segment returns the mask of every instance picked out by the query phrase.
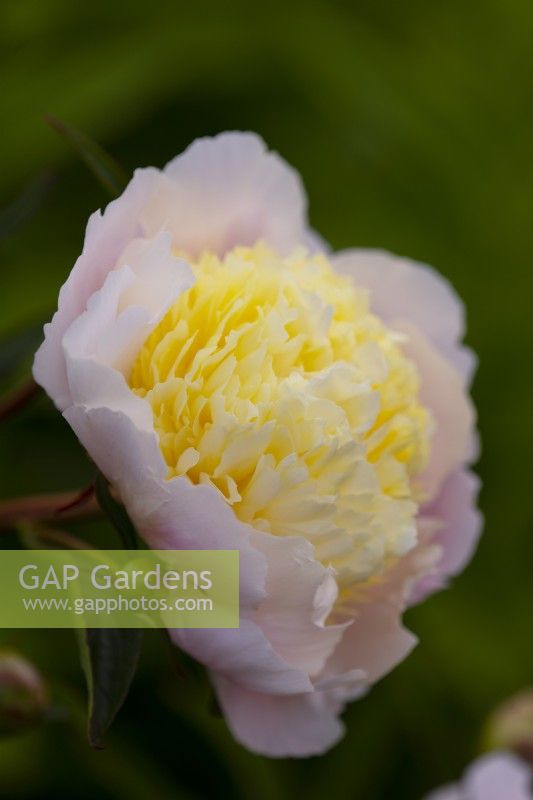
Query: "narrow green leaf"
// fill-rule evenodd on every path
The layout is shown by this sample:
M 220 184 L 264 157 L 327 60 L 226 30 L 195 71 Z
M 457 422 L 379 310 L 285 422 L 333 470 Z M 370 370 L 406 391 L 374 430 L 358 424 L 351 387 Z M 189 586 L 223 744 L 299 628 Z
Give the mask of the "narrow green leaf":
M 79 639 L 81 658 L 87 682 L 89 697 L 88 739 L 93 748 L 100 749 L 104 747 L 104 738 L 126 698 L 136 672 L 142 644 L 143 629 L 88 629 L 80 631 Z
M 71 126 L 51 115 L 47 114 L 44 119 L 53 129 L 69 141 L 90 170 L 113 198 L 120 195 L 130 179 L 124 169 L 99 145 L 75 127 Z
M 8 207 L 0 211 L 0 241 L 4 240 L 14 233 L 23 223 L 33 216 L 49 193 L 55 182 L 55 175 L 49 171 L 45 171 L 36 177 Z
M 95 484 L 96 496 L 98 503 L 119 534 L 124 545 L 125 549 L 138 549 L 138 541 L 136 531 L 124 507 L 120 504 L 112 497 L 108 483 L 105 477 L 100 473 L 98 473 Z

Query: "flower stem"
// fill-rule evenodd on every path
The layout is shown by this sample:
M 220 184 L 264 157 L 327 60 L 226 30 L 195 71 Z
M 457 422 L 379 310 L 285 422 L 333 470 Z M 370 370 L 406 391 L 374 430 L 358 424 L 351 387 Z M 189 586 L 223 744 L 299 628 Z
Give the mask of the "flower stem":
M 73 519 L 99 516 L 101 512 L 94 495 L 94 488 L 91 487 L 82 491 L 64 492 L 48 494 L 27 496 L 0 501 L 0 530 L 9 529 L 23 522 L 34 521 L 60 522 L 66 519 Z
M 40 387 L 31 377 L 21 385 L 12 390 L 7 395 L 0 399 L 0 421 L 4 420 L 21 410 L 42 391 Z

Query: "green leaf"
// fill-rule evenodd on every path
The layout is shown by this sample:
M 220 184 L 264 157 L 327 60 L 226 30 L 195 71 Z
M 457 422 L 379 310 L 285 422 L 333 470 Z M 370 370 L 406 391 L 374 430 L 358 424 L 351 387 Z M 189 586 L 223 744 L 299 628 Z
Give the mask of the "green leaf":
M 141 649 L 143 634 L 143 629 L 87 629 L 79 631 L 80 652 L 89 690 L 89 707 L 88 736 L 90 745 L 98 750 L 104 747 L 104 736 L 109 729 L 126 698 L 136 672 Z
M 11 235 L 38 210 L 42 203 L 48 195 L 55 182 L 55 175 L 49 171 L 45 171 L 36 177 L 8 207 L 0 211 L 0 242 Z
M 71 126 L 51 115 L 47 114 L 44 119 L 52 128 L 69 141 L 90 170 L 112 197 L 116 197 L 122 193 L 129 180 L 127 173 L 103 148 L 75 127 Z
M 111 494 L 109 485 L 102 473 L 98 473 L 95 484 L 96 496 L 98 503 L 119 534 L 124 545 L 125 549 L 138 549 L 138 541 L 136 531 L 124 507 L 114 499 Z

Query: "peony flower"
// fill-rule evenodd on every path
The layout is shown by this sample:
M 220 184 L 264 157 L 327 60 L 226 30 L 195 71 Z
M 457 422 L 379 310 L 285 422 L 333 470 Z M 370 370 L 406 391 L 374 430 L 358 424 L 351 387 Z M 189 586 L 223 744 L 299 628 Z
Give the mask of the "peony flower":
M 161 170 L 139 169 L 121 197 L 90 218 L 82 253 L 60 293 L 59 305 L 35 359 L 34 372 L 124 504 L 140 534 L 152 548 L 239 549 L 241 625 L 237 630 L 173 630 L 174 642 L 207 667 L 229 726 L 237 739 L 253 751 L 273 756 L 303 756 L 325 752 L 344 731 L 338 718 L 346 702 L 361 695 L 408 654 L 416 640 L 400 623 L 404 609 L 447 583 L 469 561 L 479 533 L 480 517 L 475 507 L 478 481 L 467 469 L 475 455 L 474 412 L 467 393 L 475 358 L 460 342 L 464 330 L 463 308 L 450 286 L 430 268 L 380 251 L 352 250 L 332 255 L 307 225 L 305 195 L 298 175 L 253 134 L 229 133 L 196 142 Z
M 425 800 L 533 800 L 533 774 L 530 768 L 516 757 L 504 752 L 495 752 L 481 758 L 469 767 L 463 779 L 459 785 L 445 787 L 430 794 Z

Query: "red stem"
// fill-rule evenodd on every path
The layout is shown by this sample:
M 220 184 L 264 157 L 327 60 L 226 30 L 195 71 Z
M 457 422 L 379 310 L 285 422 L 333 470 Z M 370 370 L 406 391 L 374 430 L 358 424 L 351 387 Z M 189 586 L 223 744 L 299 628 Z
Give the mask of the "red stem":
M 36 397 L 41 390 L 40 386 L 31 378 L 16 388 L 0 400 L 0 422 L 21 410 L 33 399 Z
M 98 516 L 101 512 L 95 497 L 93 487 L 82 491 L 64 492 L 42 495 L 34 495 L 0 501 L 0 529 L 10 528 L 24 521 L 49 521 L 58 523 L 66 519 Z

